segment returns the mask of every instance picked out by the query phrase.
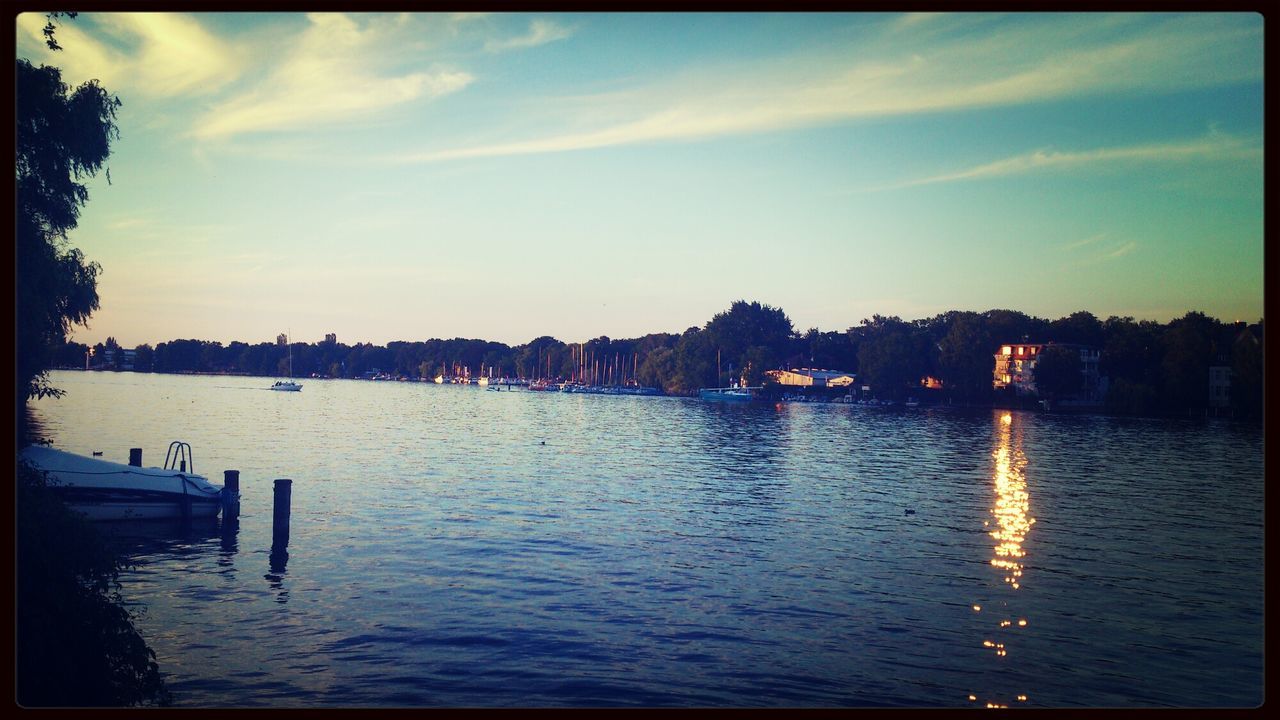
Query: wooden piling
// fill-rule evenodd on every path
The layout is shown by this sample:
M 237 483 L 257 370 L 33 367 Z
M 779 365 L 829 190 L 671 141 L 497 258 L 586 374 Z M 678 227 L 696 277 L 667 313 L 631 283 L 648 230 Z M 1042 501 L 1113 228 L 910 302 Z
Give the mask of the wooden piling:
M 224 475 L 224 487 L 220 496 L 223 516 L 224 520 L 234 519 L 240 514 L 239 480 L 239 470 L 225 470 Z
M 292 479 L 275 479 L 274 484 L 273 521 L 273 547 L 277 547 L 282 550 L 288 545 L 289 537 L 290 510 L 291 498 L 291 489 Z
M 131 448 L 129 451 L 129 466 L 142 467 L 142 448 Z

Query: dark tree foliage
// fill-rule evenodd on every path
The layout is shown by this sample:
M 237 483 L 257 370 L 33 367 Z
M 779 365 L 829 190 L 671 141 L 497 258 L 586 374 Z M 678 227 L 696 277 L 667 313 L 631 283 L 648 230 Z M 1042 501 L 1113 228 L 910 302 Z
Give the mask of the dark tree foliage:
M 1057 399 L 1077 393 L 1084 386 L 1079 350 L 1057 345 L 1050 345 L 1041 352 L 1036 363 L 1034 374 L 1036 387 L 1041 396 L 1050 399 Z
M 980 402 L 990 399 L 992 390 L 993 350 L 998 344 L 983 318 L 976 313 L 959 313 L 952 317 L 948 331 L 937 343 L 937 367 L 938 375 L 953 398 L 967 402 Z
M 1161 338 L 1164 350 L 1161 366 L 1163 385 L 1161 395 L 1168 412 L 1176 414 L 1186 412 L 1196 413 L 1203 412 L 1208 403 L 1208 370 L 1213 361 L 1214 340 L 1219 331 L 1219 322 L 1199 312 L 1193 311 L 1180 318 L 1171 322 Z
M 677 343 L 674 351 L 675 359 L 675 374 L 670 384 L 681 392 L 687 393 L 695 391 L 699 388 L 720 386 L 724 381 L 717 377 L 718 373 L 716 357 L 716 348 L 707 332 L 694 328 L 688 328 Z
M 43 475 L 20 462 L 15 464 L 15 700 L 22 706 L 121 706 L 167 704 L 168 697 L 151 651 L 137 632 L 118 594 L 119 560 L 87 521 L 72 512 L 49 490 Z M 62 394 L 47 384 L 45 375 L 72 326 L 83 323 L 98 306 L 96 280 L 100 267 L 69 246 L 67 237 L 89 196 L 84 182 L 102 169 L 118 133 L 114 114 L 121 103 L 92 80 L 72 90 L 62 82 L 60 70 L 17 59 L 15 77 L 15 402 L 17 409 L 19 447 L 30 441 L 31 426 L 24 406 L 28 399 Z M 57 51 L 54 20 L 65 13 L 50 13 L 44 32 L 49 47 Z M 73 356 L 78 366 L 84 359 L 78 345 Z M 113 337 L 107 345 L 119 349 Z
M 1263 366 L 1262 323 L 1253 327 L 1244 329 L 1237 334 L 1231 346 L 1232 377 L 1231 392 L 1232 406 L 1236 409 L 1240 416 L 1246 418 L 1261 419 L 1263 409 Z
M 901 399 L 919 387 L 920 380 L 929 370 L 929 354 L 930 342 L 927 332 L 921 327 L 903 321 L 897 317 L 885 317 L 876 315 L 869 319 L 864 320 L 861 329 L 862 338 L 858 353 L 859 367 L 865 381 L 871 385 L 878 396 L 891 399 Z
M 719 353 L 722 368 L 731 365 L 735 368 L 735 380 L 740 380 L 739 374 L 751 374 L 757 384 L 763 371 L 778 367 L 788 355 L 794 336 L 794 332 L 791 321 L 781 309 L 759 303 L 739 300 L 732 303 L 729 310 L 715 315 L 707 324 L 704 331 L 709 345 Z
M 1102 323 L 1091 313 L 1084 311 L 1080 311 L 1050 323 L 1048 333 L 1055 342 L 1081 344 L 1101 348 L 1104 342 L 1104 331 Z
M 17 469 L 17 502 L 22 511 L 16 514 L 16 658 L 17 703 L 30 707 L 124 706 L 166 704 L 170 701 L 153 654 L 137 632 L 119 596 L 117 578 L 122 565 L 93 526 L 71 512 L 48 491 L 43 474 L 19 462 Z
M 58 393 L 45 382 L 45 371 L 51 364 L 53 350 L 63 344 L 72 325 L 83 324 L 98 306 L 96 279 L 101 266 L 86 260 L 80 250 L 67 246 L 67 233 L 76 226 L 80 210 L 89 198 L 84 182 L 102 169 L 109 155 L 111 142 L 119 136 L 114 115 L 121 102 L 92 80 L 72 91 L 62 82 L 59 69 L 45 66 L 37 68 L 24 59 L 16 60 L 16 141 L 15 296 L 17 309 L 16 398 L 20 403 L 29 398 Z

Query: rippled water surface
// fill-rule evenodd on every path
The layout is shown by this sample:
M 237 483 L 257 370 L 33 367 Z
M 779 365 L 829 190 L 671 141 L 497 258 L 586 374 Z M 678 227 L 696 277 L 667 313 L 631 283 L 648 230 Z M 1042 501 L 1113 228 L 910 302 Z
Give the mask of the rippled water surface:
M 38 415 L 56 447 L 124 462 L 131 447 L 144 448 L 144 465 L 160 464 L 171 439 L 193 445 L 197 471 L 220 483 L 225 469 L 241 471 L 242 511 L 238 527 L 128 529 L 124 541 L 137 565 L 121 582 L 179 706 L 984 706 L 1075 707 L 1255 706 L 1263 701 L 1263 447 L 1261 430 L 1224 421 L 1174 421 L 915 408 L 894 410 L 837 405 L 725 405 L 687 399 L 510 392 L 428 384 L 309 380 L 301 393 L 269 392 L 270 379 L 67 372 L 52 375 L 67 397 L 37 402 Z M 272 485 L 275 478 L 293 479 L 289 554 L 272 559 Z

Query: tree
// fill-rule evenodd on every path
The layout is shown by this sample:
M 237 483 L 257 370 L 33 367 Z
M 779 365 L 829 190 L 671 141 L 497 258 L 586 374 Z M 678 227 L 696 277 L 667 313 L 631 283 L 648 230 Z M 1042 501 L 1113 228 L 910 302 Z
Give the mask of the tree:
M 1245 328 L 1234 340 L 1231 353 L 1232 361 L 1231 402 L 1233 407 L 1240 416 L 1248 418 L 1261 418 L 1263 408 L 1263 348 L 1260 338 L 1263 323 L 1259 322 L 1256 336 L 1252 328 Z
M 707 332 L 691 326 L 678 340 L 674 349 L 675 376 L 669 384 L 672 392 L 684 394 L 692 393 L 702 387 L 713 387 L 719 384 L 717 380 L 716 351 Z
M 1100 349 L 1104 341 L 1104 329 L 1102 323 L 1093 315 L 1086 311 L 1079 311 L 1068 316 L 1052 322 L 1048 327 L 1053 340 L 1057 342 L 1082 344 Z
M 24 463 L 18 463 L 16 499 L 21 512 L 16 513 L 15 618 L 16 701 L 25 706 L 120 706 L 170 702 L 152 651 L 134 627 L 118 592 L 118 574 L 124 566 L 94 526 L 73 512 L 47 490 L 45 475 Z
M 938 343 L 938 371 L 945 388 L 955 397 L 967 401 L 983 400 L 989 397 L 992 390 L 993 355 L 998 343 L 991 335 L 984 318 L 976 313 L 960 313 L 953 318 L 948 331 Z
M 929 338 L 925 331 L 896 317 L 884 317 L 877 315 L 869 320 L 864 320 L 861 329 L 862 339 L 859 345 L 858 358 L 860 372 L 878 396 L 894 399 L 899 399 L 908 392 L 908 388 L 916 387 L 928 367 Z
M 134 370 L 137 372 L 151 372 L 153 367 L 154 350 L 150 345 L 145 343 L 135 347 L 135 353 Z
M 71 512 L 48 488 L 43 474 L 19 460 L 16 467 L 15 698 L 21 705 L 92 706 L 167 703 L 168 697 L 153 654 L 133 626 L 129 611 L 116 590 L 121 563 L 86 519 Z M 98 305 L 96 278 L 101 268 L 67 243 L 67 233 L 75 227 L 89 193 L 82 181 L 96 175 L 110 153 L 110 142 L 119 136 L 114 120 L 119 101 L 91 80 L 70 93 L 57 68 L 35 67 L 19 58 L 16 69 L 15 296 L 17 309 L 15 395 L 20 422 L 27 417 L 21 408 L 30 398 L 62 394 L 47 384 L 46 373 L 53 350 L 63 345 L 71 326 L 84 323 Z M 44 31 L 49 47 L 57 51 L 53 22 L 61 13 L 51 13 Z M 31 428 L 19 424 L 19 442 L 30 441 Z
M 759 303 L 740 300 L 733 303 L 728 311 L 717 314 L 706 325 L 705 332 L 712 347 L 720 352 L 722 362 L 741 368 L 747 367 L 748 363 L 767 365 L 757 368 L 761 371 L 776 367 L 787 354 L 794 335 L 792 323 L 781 309 Z M 752 357 L 747 357 L 747 351 L 752 348 Z
M 1080 355 L 1077 350 L 1057 345 L 1049 345 L 1039 353 L 1034 372 L 1036 388 L 1040 396 L 1049 399 L 1057 399 L 1070 396 L 1079 392 L 1083 384 Z
M 17 330 L 16 400 L 20 405 L 30 398 L 61 394 L 48 385 L 46 373 L 53 350 L 63 344 L 72 326 L 84 323 L 100 305 L 95 284 L 102 267 L 85 259 L 81 250 L 68 246 L 67 233 L 77 225 L 80 210 L 89 198 L 84 182 L 104 167 L 113 140 L 119 138 L 114 116 L 121 102 L 92 80 L 71 91 L 62 81 L 60 71 L 54 67 L 34 67 L 25 59 L 16 60 L 16 162 L 15 283 Z M 45 32 L 54 47 L 50 28 Z
M 1219 322 L 1199 312 L 1191 311 L 1183 317 L 1170 322 L 1161 340 L 1164 347 L 1164 357 L 1162 362 L 1163 386 L 1162 396 L 1168 411 L 1175 413 L 1204 410 L 1208 404 L 1208 369 L 1213 359 L 1213 342 L 1219 331 Z

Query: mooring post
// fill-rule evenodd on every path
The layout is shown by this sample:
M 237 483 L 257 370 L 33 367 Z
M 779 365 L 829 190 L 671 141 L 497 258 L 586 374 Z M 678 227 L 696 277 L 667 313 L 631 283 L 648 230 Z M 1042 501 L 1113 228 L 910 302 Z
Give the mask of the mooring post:
M 291 489 L 292 479 L 275 479 L 274 484 L 273 529 L 273 547 L 277 547 L 282 550 L 288 545 L 289 537 L 290 510 L 291 498 Z
M 142 448 L 131 448 L 129 451 L 129 466 L 141 467 L 142 463 Z
M 225 470 L 224 475 L 224 487 L 220 496 L 224 521 L 238 517 L 240 510 L 239 485 L 239 470 Z

